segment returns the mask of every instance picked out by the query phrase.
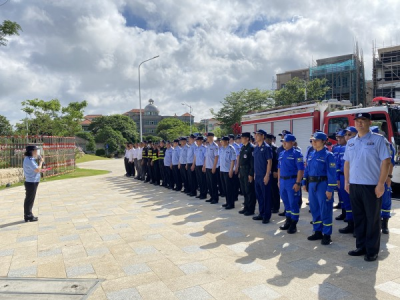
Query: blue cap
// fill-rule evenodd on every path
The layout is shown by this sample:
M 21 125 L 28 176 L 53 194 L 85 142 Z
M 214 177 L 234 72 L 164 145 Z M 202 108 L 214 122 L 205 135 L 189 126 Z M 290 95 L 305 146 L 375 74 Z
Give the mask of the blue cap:
M 253 133 L 257 134 L 260 134 L 267 135 L 267 132 L 262 129 L 260 129 L 255 132 Z
M 230 139 L 230 137 L 229 136 L 225 136 L 220 139 L 223 141 L 229 141 Z
M 325 133 L 321 132 L 316 132 L 311 139 L 316 139 L 324 141 L 328 140 L 327 139 L 327 135 Z
M 296 138 L 294 135 L 290 134 L 286 134 L 284 137 L 283 141 L 288 142 L 293 142 L 297 139 Z
M 267 139 L 271 139 L 271 140 L 275 137 L 271 134 L 267 134 L 266 137 Z
M 282 133 L 278 134 L 280 136 L 285 136 L 287 134 L 293 134 L 291 132 L 287 130 L 283 130 Z
M 355 127 L 351 126 L 348 127 L 344 130 L 356 133 L 358 133 L 357 129 Z
M 337 132 L 336 135 L 337 136 L 344 137 L 346 134 L 346 130 L 341 130 Z
M 377 126 L 371 126 L 370 129 L 373 133 L 379 133 L 379 127 Z

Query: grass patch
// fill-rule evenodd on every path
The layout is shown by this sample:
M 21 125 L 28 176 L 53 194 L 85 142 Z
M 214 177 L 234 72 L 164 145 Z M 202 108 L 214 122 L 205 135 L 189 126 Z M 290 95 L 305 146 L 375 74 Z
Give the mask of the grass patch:
M 108 174 L 110 172 L 108 171 L 102 170 L 86 169 L 76 168 L 73 172 L 56 176 L 50 177 L 44 178 L 46 179 L 41 179 L 41 182 L 45 182 L 61 180 L 85 177 Z M 12 185 L 11 187 L 16 187 L 24 185 L 23 181 L 22 183 L 17 183 Z M 6 189 L 6 187 L 4 186 L 0 186 L 0 191 Z
M 89 154 L 85 154 L 85 155 L 77 159 L 76 158 L 76 163 L 81 163 L 93 161 L 98 160 L 110 160 L 110 158 L 103 157 Z

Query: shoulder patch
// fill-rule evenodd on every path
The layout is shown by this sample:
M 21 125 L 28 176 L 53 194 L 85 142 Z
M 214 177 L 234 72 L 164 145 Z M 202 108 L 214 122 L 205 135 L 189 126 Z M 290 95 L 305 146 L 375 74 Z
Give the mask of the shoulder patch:
M 298 163 L 299 162 L 303 162 L 303 158 L 302 157 L 298 157 L 300 158 L 297 158 Z
M 330 164 L 331 169 L 332 168 L 336 168 L 336 164 L 337 163 L 333 162 L 331 163 Z

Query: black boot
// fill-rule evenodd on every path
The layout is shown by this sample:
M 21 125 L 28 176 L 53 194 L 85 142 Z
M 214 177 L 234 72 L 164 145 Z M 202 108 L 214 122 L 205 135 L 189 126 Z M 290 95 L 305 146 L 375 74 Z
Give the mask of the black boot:
M 332 243 L 331 236 L 329 235 L 324 234 L 321 242 L 322 245 L 330 245 Z
M 291 218 L 290 217 L 286 217 L 286 221 L 285 221 L 284 225 L 280 226 L 279 229 L 282 230 L 288 230 L 290 226 L 291 222 Z
M 322 232 L 320 231 L 315 231 L 313 235 L 309 236 L 307 239 L 311 241 L 317 240 L 321 240 L 323 237 Z
M 339 232 L 343 234 L 347 234 L 355 232 L 354 231 L 354 221 L 352 220 L 348 220 L 348 225 L 345 227 L 341 229 L 339 229 Z
M 382 221 L 382 233 L 385 234 L 389 234 L 388 224 L 388 220 L 390 219 L 387 218 L 383 218 Z
M 25 214 L 24 218 L 25 222 L 34 222 L 38 221 L 38 217 L 36 217 L 32 215 L 26 216 Z
M 346 213 L 344 209 L 342 209 L 342 213 L 334 219 L 338 220 L 344 220 L 346 216 Z
M 293 234 L 297 232 L 297 226 L 296 226 L 298 221 L 296 221 L 292 220 L 289 228 L 287 231 L 288 234 Z

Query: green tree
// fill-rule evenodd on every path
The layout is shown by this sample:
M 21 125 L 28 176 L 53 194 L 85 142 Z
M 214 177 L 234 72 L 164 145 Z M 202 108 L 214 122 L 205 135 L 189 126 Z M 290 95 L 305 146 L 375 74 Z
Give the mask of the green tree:
M 307 100 L 319 100 L 323 99 L 326 93 L 330 88 L 326 85 L 327 81 L 325 78 L 321 79 L 317 78 L 310 81 L 305 81 L 296 77 L 291 80 L 285 84 L 285 87 L 275 92 L 274 98 L 275 100 L 275 105 L 278 106 L 290 105 L 294 103 L 300 103 L 305 101 L 305 92 L 307 87 Z
M 165 140 L 172 140 L 177 138 L 181 136 L 186 136 L 190 134 L 190 126 L 186 123 L 176 118 L 166 118 L 162 120 L 161 120 L 157 126 L 156 132 L 158 136 Z M 192 131 L 195 132 L 193 129 L 192 127 Z
M 270 108 L 274 106 L 274 102 L 272 98 L 273 95 L 271 91 L 255 89 L 247 90 L 249 89 L 244 89 L 238 92 L 232 92 L 224 98 L 224 99 L 221 103 L 222 107 L 217 113 L 211 108 L 211 112 L 217 120 L 221 123 L 221 127 L 222 133 L 228 133 L 232 131 L 230 127 L 236 123 L 240 123 L 243 115 L 250 111 Z
M 91 151 L 89 152 L 93 152 L 96 150 L 96 146 L 95 139 L 92 133 L 88 132 L 78 132 L 76 135 L 76 136 L 84 139 L 89 142 L 88 143 L 86 146 L 86 150 Z
M 11 135 L 13 134 L 13 130 L 12 126 L 8 120 L 5 116 L 0 115 L 0 136 L 6 136 Z
M 106 126 L 98 130 L 95 137 L 96 142 L 101 143 L 105 143 L 103 144 L 108 145 L 108 151 L 112 153 L 121 150 L 122 145 L 124 145 L 127 141 L 123 136 L 121 132 L 115 130 L 111 127 L 110 126 Z
M 73 136 L 82 130 L 80 123 L 84 116 L 84 110 L 88 104 L 86 100 L 81 102 L 70 102 L 67 107 L 63 107 L 61 110 L 62 114 L 57 120 L 58 125 L 59 129 L 59 135 L 66 136 Z
M 18 23 L 7 20 L 4 20 L 2 24 L 0 24 L 0 46 L 6 46 L 8 41 L 6 38 L 8 36 L 19 35 L 19 32 L 23 30 L 22 29 L 20 25 Z
M 157 137 L 159 136 L 148 135 L 144 137 L 143 136 L 144 141 L 151 141 L 156 142 L 154 141 L 159 141 L 163 138 Z
M 125 115 L 116 114 L 111 116 L 104 116 L 93 119 L 91 124 L 90 124 L 89 128 L 96 137 L 99 130 L 100 130 L 106 127 L 110 127 L 115 131 L 121 133 L 124 139 L 131 142 L 139 141 L 139 136 L 136 127 L 136 123 L 132 119 Z
M 214 129 L 213 132 L 214 133 L 216 137 L 222 137 L 223 135 L 222 129 L 219 127 L 218 127 Z

